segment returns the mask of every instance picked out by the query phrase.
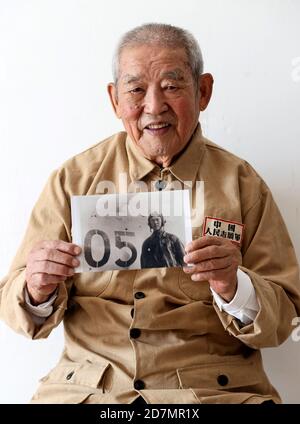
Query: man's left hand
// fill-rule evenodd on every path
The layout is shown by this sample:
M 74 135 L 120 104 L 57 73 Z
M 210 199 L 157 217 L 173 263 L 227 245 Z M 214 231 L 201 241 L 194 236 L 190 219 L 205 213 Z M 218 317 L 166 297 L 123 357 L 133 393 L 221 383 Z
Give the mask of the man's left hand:
M 237 286 L 237 272 L 238 266 L 241 262 L 241 254 L 238 246 L 232 242 L 224 238 L 218 237 L 204 236 L 187 244 L 186 249 L 187 254 L 183 258 L 187 264 L 192 264 L 194 265 L 182 268 L 187 274 L 191 274 L 191 280 L 200 282 L 203 281 L 208 281 L 212 289 L 228 302 L 232 300 L 236 292 Z

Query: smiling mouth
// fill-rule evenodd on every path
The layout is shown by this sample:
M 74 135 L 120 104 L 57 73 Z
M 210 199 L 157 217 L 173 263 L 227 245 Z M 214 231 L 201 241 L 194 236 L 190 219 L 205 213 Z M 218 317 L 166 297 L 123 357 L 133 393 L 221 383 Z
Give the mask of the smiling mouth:
M 153 130 L 152 129 L 156 130 L 154 129 L 158 129 L 165 128 L 171 126 L 169 123 L 158 123 L 156 124 L 150 124 L 145 127 L 145 128 Z
M 145 130 L 153 135 L 162 135 L 166 133 L 169 129 L 171 126 L 171 124 L 167 123 L 152 123 L 154 124 L 150 124 L 145 127 Z

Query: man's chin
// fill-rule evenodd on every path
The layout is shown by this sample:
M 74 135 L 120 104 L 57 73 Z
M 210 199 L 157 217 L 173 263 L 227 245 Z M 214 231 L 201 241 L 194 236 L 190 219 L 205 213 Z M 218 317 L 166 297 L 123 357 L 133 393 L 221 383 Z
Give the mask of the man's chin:
M 141 139 L 139 144 L 140 146 L 146 154 L 152 157 L 163 156 L 169 156 L 171 152 L 172 154 L 172 150 L 170 147 L 170 141 L 168 140 L 163 140 L 157 137 L 154 137 L 150 139 L 149 138 L 145 138 Z

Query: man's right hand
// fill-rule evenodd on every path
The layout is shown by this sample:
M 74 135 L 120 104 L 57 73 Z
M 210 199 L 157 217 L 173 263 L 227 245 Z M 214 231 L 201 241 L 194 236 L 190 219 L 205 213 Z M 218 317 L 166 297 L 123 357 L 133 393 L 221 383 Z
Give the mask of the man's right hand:
M 31 301 L 33 305 L 38 305 L 48 300 L 59 284 L 63 282 L 74 274 L 74 268 L 79 265 L 79 260 L 75 257 L 81 252 L 81 248 L 74 244 L 58 240 L 56 241 L 43 241 L 38 243 L 31 251 L 28 256 L 26 270 L 26 281 L 28 293 Z

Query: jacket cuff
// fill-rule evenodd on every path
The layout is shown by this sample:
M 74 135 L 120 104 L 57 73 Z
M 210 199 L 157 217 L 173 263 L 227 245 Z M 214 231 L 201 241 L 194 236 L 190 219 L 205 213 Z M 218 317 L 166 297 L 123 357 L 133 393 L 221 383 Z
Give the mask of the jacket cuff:
M 256 295 L 254 287 L 249 276 L 244 272 L 240 269 L 238 269 L 237 274 L 237 280 L 238 280 L 236 293 L 233 299 L 229 303 L 227 302 L 211 288 L 212 293 L 215 301 L 220 311 L 224 311 L 238 319 L 244 324 L 246 325 L 252 322 L 255 318 L 259 310 L 259 306 Z

